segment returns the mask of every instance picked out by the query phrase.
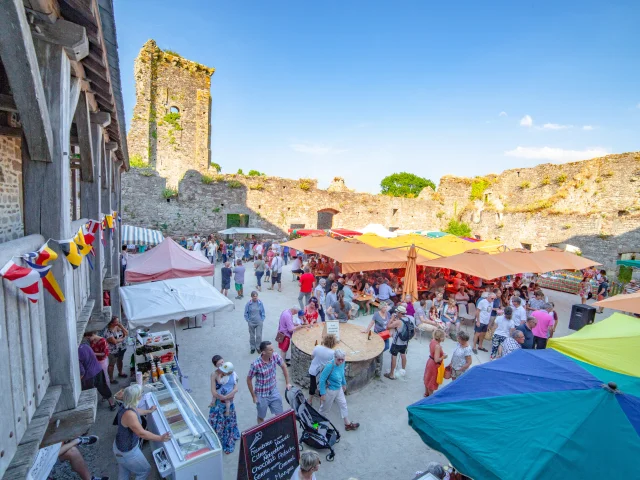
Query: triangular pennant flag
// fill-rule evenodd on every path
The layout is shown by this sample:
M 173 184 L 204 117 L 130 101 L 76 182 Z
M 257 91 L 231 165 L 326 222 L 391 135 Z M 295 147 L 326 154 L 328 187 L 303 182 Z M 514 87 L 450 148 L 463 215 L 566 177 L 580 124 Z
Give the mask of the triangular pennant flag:
M 65 241 L 58 241 L 58 243 L 65 256 L 73 268 L 75 269 L 79 267 L 82 261 L 82 255 L 79 253 L 77 244 L 72 240 Z
M 83 232 L 85 240 L 88 245 L 93 246 L 96 236 L 98 230 L 100 225 L 97 221 L 93 220 L 89 220 L 83 227 Z
M 114 228 L 113 215 L 106 215 L 105 218 L 107 223 L 107 227 L 110 229 L 112 229 Z
M 91 245 L 86 243 L 86 240 L 83 233 L 83 229 L 81 227 L 77 233 L 74 237 L 73 240 L 76 244 L 78 248 L 78 252 L 83 256 L 86 256 L 91 250 Z
M 58 254 L 54 250 L 49 247 L 47 242 L 36 252 L 30 252 L 23 256 L 29 265 L 37 271 L 41 275 L 44 288 L 59 302 L 64 302 L 65 298 L 53 274 L 50 269 L 54 261 L 58 258 Z
M 27 297 L 32 303 L 36 303 L 39 296 L 39 288 L 38 281 L 40 280 L 40 276 L 37 271 L 27 267 L 23 267 L 18 265 L 12 261 L 9 261 L 0 271 L 0 275 L 8 280 L 12 281 Z
M 101 241 L 104 247 L 105 245 L 106 247 L 106 241 L 104 235 L 104 231 L 106 228 L 106 220 L 107 219 L 103 218 L 100 223 L 100 229 Z

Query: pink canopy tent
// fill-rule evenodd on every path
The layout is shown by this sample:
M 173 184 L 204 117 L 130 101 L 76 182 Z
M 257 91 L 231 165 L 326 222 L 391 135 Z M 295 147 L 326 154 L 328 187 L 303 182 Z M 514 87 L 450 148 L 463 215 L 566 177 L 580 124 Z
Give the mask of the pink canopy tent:
M 214 267 L 201 252 L 186 250 L 170 238 L 166 238 L 158 246 L 142 254 L 129 256 L 125 276 L 126 283 L 142 282 L 199 276 L 214 276 Z

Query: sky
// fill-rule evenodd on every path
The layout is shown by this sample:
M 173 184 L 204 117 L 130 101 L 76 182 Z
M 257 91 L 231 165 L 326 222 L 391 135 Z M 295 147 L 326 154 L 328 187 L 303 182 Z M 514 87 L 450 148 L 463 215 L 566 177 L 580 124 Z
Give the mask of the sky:
M 344 178 L 348 188 L 377 194 L 383 177 L 403 170 L 438 182 L 443 175 L 474 176 L 548 162 L 561 163 L 640 149 L 640 36 L 637 24 L 640 1 L 476 1 L 441 2 L 427 1 L 273 1 L 114 0 L 126 117 L 129 127 L 135 100 L 133 62 L 143 44 L 152 37 L 159 46 L 216 69 L 212 79 L 212 158 L 226 173 L 256 169 L 269 175 L 292 178 L 317 178 L 323 188 L 336 176 Z

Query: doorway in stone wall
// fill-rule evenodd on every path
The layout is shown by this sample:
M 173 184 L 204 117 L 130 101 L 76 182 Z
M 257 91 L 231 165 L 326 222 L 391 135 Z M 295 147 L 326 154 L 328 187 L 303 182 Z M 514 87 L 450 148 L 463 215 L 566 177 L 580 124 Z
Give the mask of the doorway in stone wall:
M 249 227 L 249 215 L 245 214 L 227 214 L 227 228 L 238 227 Z
M 340 213 L 334 209 L 322 209 L 317 212 L 317 229 L 326 230 L 333 228 L 333 221 L 334 215 Z

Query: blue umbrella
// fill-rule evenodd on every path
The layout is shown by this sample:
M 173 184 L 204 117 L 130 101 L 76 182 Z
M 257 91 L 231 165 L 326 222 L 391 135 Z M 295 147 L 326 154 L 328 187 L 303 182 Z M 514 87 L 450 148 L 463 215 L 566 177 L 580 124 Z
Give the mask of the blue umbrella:
M 461 473 L 476 479 L 561 479 L 640 478 L 640 379 L 580 362 L 553 350 L 519 350 L 502 359 L 475 367 L 431 396 L 408 407 L 409 423 L 429 447 L 442 452 Z

